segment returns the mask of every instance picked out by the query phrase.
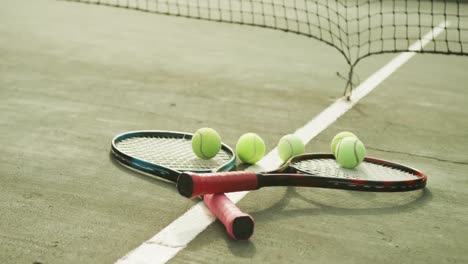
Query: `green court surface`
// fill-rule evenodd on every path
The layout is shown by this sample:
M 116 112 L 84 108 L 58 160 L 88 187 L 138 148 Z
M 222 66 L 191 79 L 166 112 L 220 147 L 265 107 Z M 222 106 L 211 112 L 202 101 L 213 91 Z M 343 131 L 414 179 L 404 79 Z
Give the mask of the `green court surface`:
M 345 81 L 337 76 L 336 72 L 347 72 L 348 67 L 343 58 L 335 49 L 313 39 L 268 29 L 153 14 L 126 9 L 50 0 L 2 1 L 0 12 L 0 263 L 113 263 L 166 227 L 199 201 L 182 198 L 171 183 L 147 178 L 116 164 L 109 155 L 111 139 L 117 134 L 133 130 L 155 129 L 193 132 L 201 127 L 212 127 L 218 131 L 226 144 L 234 147 L 239 136 L 247 132 L 255 132 L 263 137 L 270 152 L 281 137 L 301 127 L 342 96 Z M 468 190 L 468 121 L 468 57 L 426 55 L 416 55 L 349 111 L 311 141 L 306 148 L 307 152 L 328 152 L 331 139 L 338 131 L 349 130 L 357 134 L 366 145 L 369 155 L 403 163 L 421 170 L 428 175 L 428 184 L 425 190 L 403 193 L 368 193 L 334 190 L 276 187 L 251 192 L 237 205 L 256 219 L 255 233 L 249 241 L 232 241 L 217 220 L 168 262 L 171 263 L 468 263 Z M 378 70 L 396 55 L 389 54 L 370 57 L 359 64 L 357 70 L 361 81 Z

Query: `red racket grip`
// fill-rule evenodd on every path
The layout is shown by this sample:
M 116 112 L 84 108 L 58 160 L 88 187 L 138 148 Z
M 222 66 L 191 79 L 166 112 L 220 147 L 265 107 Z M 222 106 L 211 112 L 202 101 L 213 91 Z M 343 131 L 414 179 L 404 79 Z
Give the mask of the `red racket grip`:
M 209 173 L 200 174 L 189 172 L 182 173 L 178 178 L 177 187 L 180 194 L 186 197 L 191 198 L 206 194 L 219 193 L 253 190 L 258 189 L 258 177 L 255 172 L 239 171 L 237 172 Z
M 254 219 L 248 214 L 244 213 L 224 194 L 210 194 L 204 195 L 203 199 L 208 208 L 209 208 L 224 225 L 226 229 L 229 236 L 235 240 L 247 240 L 252 236 L 254 228 Z

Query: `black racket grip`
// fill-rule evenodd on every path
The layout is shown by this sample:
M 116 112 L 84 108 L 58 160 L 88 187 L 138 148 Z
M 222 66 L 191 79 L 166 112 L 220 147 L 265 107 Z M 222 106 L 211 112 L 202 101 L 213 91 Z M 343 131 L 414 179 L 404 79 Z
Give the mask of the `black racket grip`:
M 258 185 L 259 179 L 257 174 L 253 172 L 241 171 L 236 172 L 210 173 L 199 174 L 191 172 L 182 173 L 178 178 L 177 184 L 177 188 L 180 194 L 186 197 L 191 198 L 206 194 L 232 192 L 252 190 L 257 190 L 260 186 Z

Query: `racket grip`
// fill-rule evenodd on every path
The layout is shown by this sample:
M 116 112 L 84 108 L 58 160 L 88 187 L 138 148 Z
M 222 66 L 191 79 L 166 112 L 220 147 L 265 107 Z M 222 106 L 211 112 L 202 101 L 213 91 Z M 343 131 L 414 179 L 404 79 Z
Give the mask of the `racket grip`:
M 204 195 L 203 199 L 208 208 L 209 208 L 224 225 L 230 237 L 235 240 L 247 240 L 252 236 L 254 228 L 254 219 L 248 214 L 242 212 L 225 194 L 220 193 L 218 194 L 210 194 Z
M 206 194 L 219 193 L 243 191 L 250 190 L 254 190 L 259 188 L 258 183 L 258 177 L 255 172 L 240 171 L 238 172 L 208 173 L 200 174 L 189 172 L 182 173 L 178 178 L 177 184 L 177 188 L 180 194 L 186 197 L 191 198 Z

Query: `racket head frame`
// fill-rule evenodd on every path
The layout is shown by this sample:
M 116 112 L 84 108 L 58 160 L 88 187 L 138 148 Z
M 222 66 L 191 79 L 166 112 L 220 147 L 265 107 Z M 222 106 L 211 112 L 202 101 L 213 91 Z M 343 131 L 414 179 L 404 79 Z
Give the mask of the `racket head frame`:
M 176 183 L 179 175 L 183 172 L 189 170 L 177 170 L 157 164 L 152 163 L 139 158 L 133 157 L 125 153 L 118 148 L 118 143 L 127 139 L 138 137 L 153 137 L 158 136 L 186 140 L 190 141 L 194 134 L 189 133 L 174 131 L 148 130 L 142 130 L 140 131 L 132 131 L 123 133 L 116 136 L 112 139 L 111 148 L 111 152 L 116 159 L 124 165 L 132 169 L 146 173 L 153 177 L 154 176 Z M 226 163 L 211 169 L 206 169 L 190 170 L 191 172 L 204 173 L 227 171 L 231 170 L 236 165 L 236 156 L 233 150 L 227 144 L 221 143 L 221 151 L 228 153 L 231 157 Z
M 319 187 L 327 188 L 346 189 L 358 191 L 384 191 L 388 192 L 397 191 L 410 191 L 424 188 L 427 183 L 427 176 L 421 171 L 409 166 L 373 157 L 365 157 L 363 161 L 364 162 L 390 168 L 404 172 L 415 176 L 415 179 L 399 180 L 391 180 L 385 181 L 357 179 L 353 180 L 336 178 L 332 180 L 328 177 L 311 173 L 292 166 L 290 165 L 292 164 L 308 160 L 336 160 L 334 154 L 322 153 L 307 153 L 292 157 L 287 161 L 281 165 L 278 169 L 262 173 L 264 175 L 287 174 L 298 174 L 303 175 L 306 177 L 313 177 L 317 179 L 323 179 L 324 184 L 326 182 L 333 183 Z M 351 171 L 355 169 L 339 168 L 343 171 Z M 356 185 L 343 184 L 350 181 L 354 182 Z M 265 177 L 262 181 L 268 181 L 269 177 Z M 277 184 L 271 184 L 265 183 L 265 185 L 273 186 Z M 332 186 L 334 182 L 336 186 Z

